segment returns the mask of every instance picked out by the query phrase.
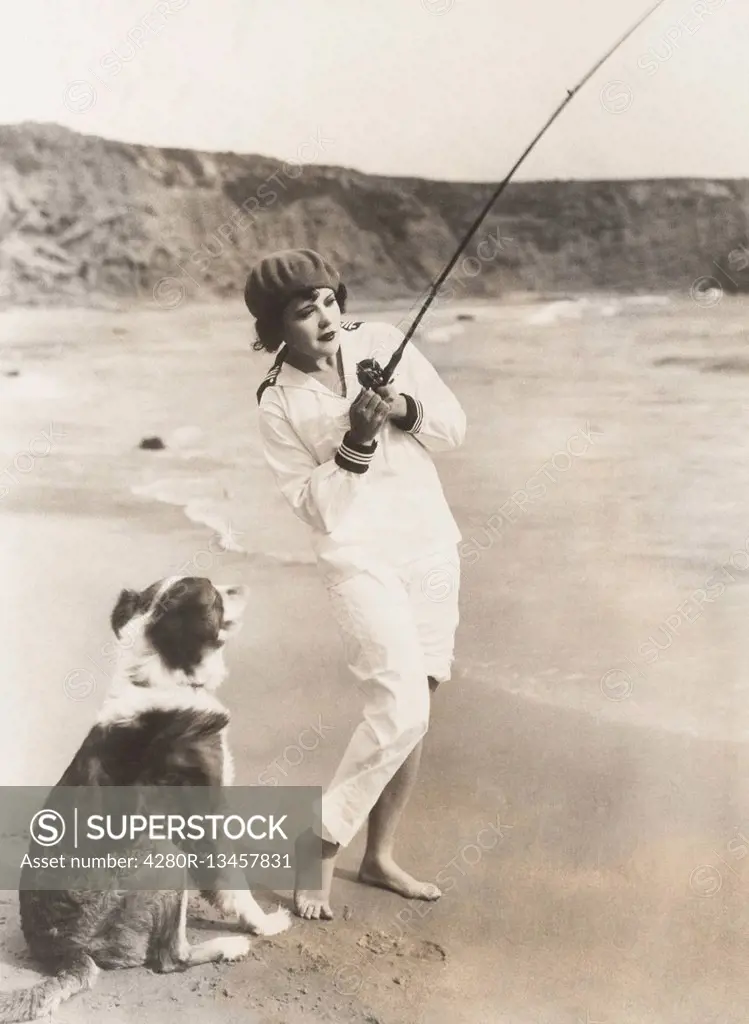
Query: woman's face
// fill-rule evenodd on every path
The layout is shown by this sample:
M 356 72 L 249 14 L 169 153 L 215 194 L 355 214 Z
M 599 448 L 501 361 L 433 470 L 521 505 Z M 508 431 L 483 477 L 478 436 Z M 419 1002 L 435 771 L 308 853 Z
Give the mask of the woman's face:
M 283 337 L 288 347 L 301 357 L 316 360 L 329 356 L 335 355 L 339 347 L 341 312 L 332 289 L 323 288 L 312 291 L 309 297 L 301 297 L 291 300 L 285 308 L 283 315 Z

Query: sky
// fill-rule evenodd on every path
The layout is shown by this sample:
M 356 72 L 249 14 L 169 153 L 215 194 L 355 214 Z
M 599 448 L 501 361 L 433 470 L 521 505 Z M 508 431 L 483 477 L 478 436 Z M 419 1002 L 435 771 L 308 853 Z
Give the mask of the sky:
M 370 173 L 470 181 L 500 181 L 567 92 L 655 0 L 109 0 L 21 0 L 6 6 L 0 49 L 0 123 L 50 120 L 87 134 L 153 145 L 261 154 L 287 160 L 346 166 Z M 749 177 L 748 85 L 749 81 L 749 0 L 664 0 L 660 8 L 574 98 L 517 175 L 518 179 L 590 179 L 680 176 Z

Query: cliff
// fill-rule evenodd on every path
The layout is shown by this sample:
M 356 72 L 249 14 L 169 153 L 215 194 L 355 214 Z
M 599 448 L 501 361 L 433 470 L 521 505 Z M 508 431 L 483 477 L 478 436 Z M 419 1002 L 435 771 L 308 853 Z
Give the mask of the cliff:
M 0 297 L 4 302 L 83 301 L 95 295 L 141 299 L 167 307 L 182 300 L 240 295 L 247 269 L 257 255 L 275 248 L 302 245 L 323 251 L 340 266 L 359 298 L 384 299 L 421 293 L 453 252 L 458 240 L 494 186 L 372 176 L 340 167 L 286 164 L 266 157 L 139 146 L 82 135 L 55 125 L 24 124 L 0 127 Z M 513 292 L 680 290 L 685 293 L 701 275 L 713 275 L 728 290 L 749 290 L 749 181 L 662 180 L 513 182 L 476 236 L 446 288 L 446 295 L 495 296 Z

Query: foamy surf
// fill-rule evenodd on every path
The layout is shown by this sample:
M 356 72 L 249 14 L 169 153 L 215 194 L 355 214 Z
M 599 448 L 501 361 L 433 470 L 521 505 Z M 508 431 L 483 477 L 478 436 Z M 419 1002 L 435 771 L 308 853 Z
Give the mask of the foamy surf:
M 201 501 L 220 501 L 228 499 L 229 495 L 227 489 L 218 481 L 208 476 L 194 477 L 184 477 L 180 476 L 159 478 L 146 484 L 134 485 L 131 489 L 132 493 L 158 501 L 185 507 L 192 502 Z
M 671 297 L 664 295 L 627 296 L 591 297 L 585 296 L 548 302 L 530 312 L 524 319 L 527 324 L 541 326 L 553 325 L 563 320 L 579 321 L 585 316 L 615 317 L 632 308 L 664 308 L 672 303 Z
M 625 297 L 623 301 L 626 305 L 638 307 L 639 306 L 647 308 L 652 307 L 665 307 L 671 305 L 673 301 L 672 297 L 667 295 L 637 295 Z
M 463 333 L 463 327 L 461 323 L 456 323 L 430 329 L 425 332 L 425 339 L 431 343 L 446 343 Z
M 130 491 L 138 496 L 183 508 L 186 516 L 193 523 L 207 526 L 217 535 L 224 550 L 241 553 L 246 550 L 236 541 L 236 533 L 232 528 L 230 520 L 230 496 L 228 490 L 217 481 L 207 477 L 176 477 L 157 479 L 148 484 L 132 486 Z
M 185 507 L 185 514 L 189 520 L 199 525 L 205 525 L 212 529 L 219 538 L 221 545 L 225 551 L 230 551 L 241 553 L 245 550 L 236 540 L 227 516 L 213 503 L 200 500 L 189 502 Z
M 533 310 L 526 318 L 526 323 L 533 325 L 543 326 L 556 324 L 559 320 L 578 320 L 590 309 L 591 302 L 584 298 L 570 300 L 562 300 L 551 302 L 538 309 Z
M 716 741 L 745 742 L 749 733 L 749 719 L 737 712 L 737 704 L 711 707 L 708 702 L 697 708 L 676 705 L 672 698 L 673 688 L 669 687 L 661 694 L 654 682 L 642 681 L 636 676 L 630 683 L 633 691 L 625 696 L 616 692 L 607 699 L 601 688 L 603 682 L 596 676 L 586 676 L 580 673 L 565 673 L 554 668 L 535 673 L 498 672 L 495 664 L 468 658 L 464 662 L 462 673 L 485 682 L 527 702 L 591 715 L 598 719 L 645 729 L 656 729 L 666 733 Z M 626 681 L 630 676 L 622 671 L 621 679 Z
M 218 481 L 209 477 L 164 477 L 148 483 L 131 487 L 131 492 L 140 497 L 181 508 L 190 522 L 210 529 L 224 551 L 242 555 L 258 566 L 280 566 L 287 567 L 316 565 L 316 559 L 312 552 L 304 549 L 303 542 L 290 545 L 286 551 L 273 547 L 263 548 L 259 546 L 265 540 L 270 540 L 272 544 L 278 539 L 258 522 L 252 530 L 250 544 L 245 539 L 248 535 L 245 519 L 252 521 L 253 512 L 249 509 L 240 522 L 241 529 L 236 529 L 237 502 L 227 488 Z

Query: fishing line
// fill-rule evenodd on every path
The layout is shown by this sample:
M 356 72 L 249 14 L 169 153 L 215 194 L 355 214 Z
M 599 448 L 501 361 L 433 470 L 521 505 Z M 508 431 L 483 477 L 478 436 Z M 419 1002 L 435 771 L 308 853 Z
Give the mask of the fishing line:
M 373 359 L 364 360 L 357 364 L 357 379 L 362 386 L 374 389 L 390 383 L 394 372 L 402 357 L 406 346 L 418 327 L 442 285 L 451 272 L 473 236 L 524 161 L 561 113 L 581 89 L 616 51 L 666 0 L 658 1 L 598 60 L 573 89 L 568 90 L 565 97 L 492 194 L 461 240 L 453 256 L 430 287 L 427 297 L 406 333 L 403 340 L 384 369 Z

